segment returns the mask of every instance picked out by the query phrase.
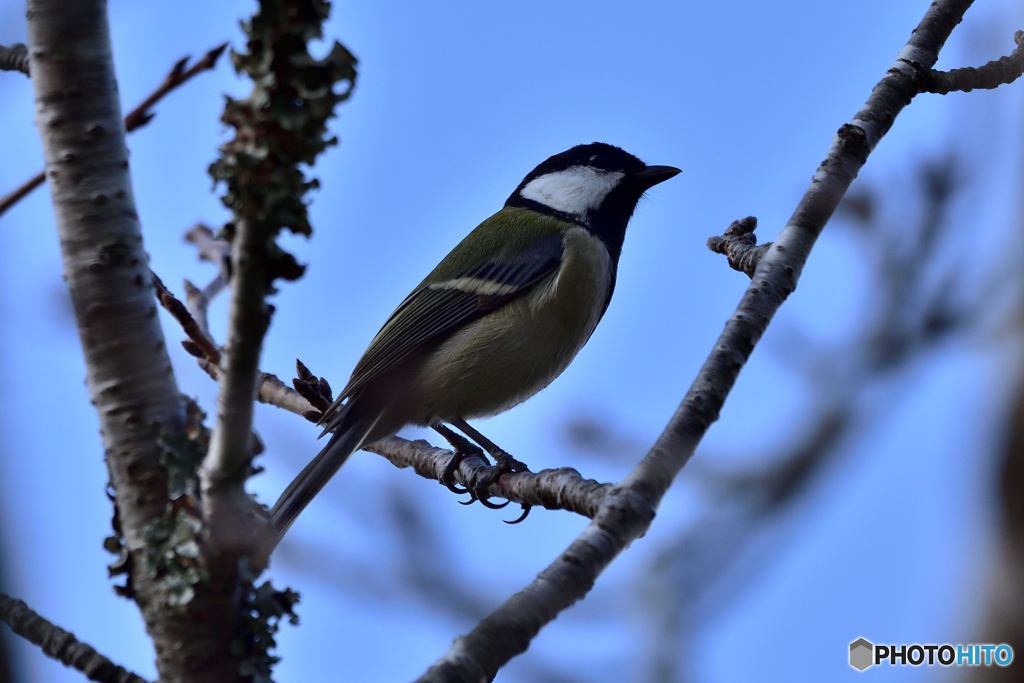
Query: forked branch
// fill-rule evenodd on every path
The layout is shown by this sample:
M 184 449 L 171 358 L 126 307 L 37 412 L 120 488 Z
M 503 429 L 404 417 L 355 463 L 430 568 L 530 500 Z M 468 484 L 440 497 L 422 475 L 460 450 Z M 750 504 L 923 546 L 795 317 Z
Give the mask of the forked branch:
M 960 68 L 945 72 L 930 69 L 924 72 L 919 80 L 921 92 L 944 94 L 954 91 L 969 92 L 974 89 L 993 89 L 1001 85 L 1012 83 L 1024 73 L 1024 31 L 1016 31 L 1014 38 L 1016 47 L 1011 54 L 977 68 L 971 67 Z

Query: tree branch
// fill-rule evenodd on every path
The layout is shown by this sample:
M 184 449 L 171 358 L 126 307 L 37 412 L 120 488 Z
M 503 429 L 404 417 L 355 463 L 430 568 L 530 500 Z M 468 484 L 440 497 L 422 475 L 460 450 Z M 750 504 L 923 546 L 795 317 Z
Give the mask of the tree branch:
M 190 68 L 185 71 L 184 67 L 188 60 L 187 56 L 176 63 L 158 88 L 124 118 L 125 132 L 130 132 L 147 124 L 156 114 L 149 110 L 167 94 L 199 73 L 214 68 L 219 57 L 227 47 L 228 42 L 210 50 Z M 45 181 L 45 173 L 41 171 L 14 190 L 0 199 L 0 216 Z M 4 51 L 13 52 L 20 46 L 16 45 L 9 48 L 0 48 L 0 69 L 3 69 Z M 28 61 L 23 72 L 28 74 Z
M 923 73 L 920 79 L 920 91 L 945 95 L 952 91 L 969 92 L 974 89 L 993 89 L 1001 85 L 1009 84 L 1024 74 L 1024 31 L 1016 31 L 1014 38 L 1017 47 L 1008 55 L 977 68 L 970 67 L 954 69 L 948 72 L 929 70 Z
M 583 478 L 573 467 L 529 472 L 506 474 L 488 488 L 488 494 L 524 505 L 565 510 L 593 518 L 599 509 L 601 502 L 612 486 Z M 398 468 L 412 467 L 421 477 L 440 481 L 445 468 L 453 455 L 452 451 L 433 447 L 426 440 L 410 441 L 397 437 L 388 437 L 362 449 L 383 456 Z M 471 490 L 487 481 L 493 467 L 480 455 L 467 455 L 461 462 L 456 474 L 459 481 Z
M 0 70 L 7 71 L 17 71 L 26 75 L 30 75 L 28 52 L 27 47 L 23 44 L 18 43 L 10 46 L 11 47 L 0 46 Z
M 752 279 L 761 259 L 773 243 L 767 243 L 757 247 L 755 232 L 758 220 L 752 216 L 732 222 L 721 237 L 712 237 L 707 240 L 707 245 L 710 250 L 727 256 L 728 262 L 733 269 L 745 273 Z
M 266 301 L 276 279 L 296 280 L 305 268 L 274 242 L 282 229 L 308 236 L 311 232 L 304 196 L 318 181 L 307 179 L 302 170 L 337 140 L 329 136 L 326 125 L 337 104 L 349 98 L 355 78 L 355 58 L 337 41 L 324 59 L 315 59 L 308 51 L 308 41 L 320 37 L 329 4 L 320 0 L 261 0 L 259 9 L 243 27 L 247 35 L 246 53 L 232 53 L 235 68 L 253 81 L 253 92 L 246 100 L 226 99 L 222 121 L 236 130 L 234 138 L 220 147 L 220 156 L 209 168 L 212 177 L 227 187 L 222 201 L 232 212 L 234 220 L 225 227 L 231 245 L 229 322 L 223 357 L 220 366 L 216 424 L 200 474 L 204 503 L 203 514 L 209 530 L 206 547 L 212 553 L 246 554 L 265 552 L 264 547 L 245 548 L 238 536 L 250 525 L 244 519 L 253 506 L 243 486 L 250 472 L 252 420 L 259 374 L 258 363 L 273 309 Z M 335 89 L 339 82 L 348 86 L 340 91 Z
M 739 373 L 776 311 L 794 288 L 813 244 L 872 150 L 889 129 L 898 114 L 917 92 L 915 81 L 921 71 L 933 67 L 942 46 L 971 4 L 971 0 L 938 0 L 931 5 L 910 40 L 854 119 L 840 129 L 802 200 L 774 246 L 762 258 L 751 283 L 689 391 L 657 442 L 627 478 L 608 492 L 591 524 L 570 547 L 530 584 L 463 636 L 418 680 L 423 681 L 490 681 L 509 659 L 524 651 L 541 628 L 589 592 L 600 573 L 622 550 L 645 533 L 653 519 L 657 505 L 718 414 Z
M 90 646 L 80 641 L 71 633 L 53 624 L 32 610 L 22 601 L 0 592 L 0 621 L 6 622 L 13 632 L 42 649 L 43 653 L 67 666 L 83 673 L 90 680 L 105 683 L 148 683 L 145 679 L 117 665 Z
M 173 522 L 160 436 L 179 434 L 185 423 L 185 407 L 175 379 L 160 325 L 129 173 L 128 156 L 111 51 L 105 0 L 29 0 L 27 7 L 30 59 L 38 127 L 41 135 L 67 282 L 85 358 L 89 395 L 97 412 L 123 543 L 114 537 L 125 553 L 121 562 L 155 648 L 157 668 L 164 683 L 228 683 L 240 679 L 239 660 L 230 653 L 237 617 L 234 579 L 194 583 L 182 604 L 168 609 L 177 576 L 150 565 L 152 531 Z
M 178 300 L 166 287 L 157 275 L 151 269 L 150 273 L 156 292 L 157 299 L 161 304 L 177 321 L 182 327 L 192 344 L 204 359 L 216 365 L 220 362 L 221 351 L 214 341 L 207 336 L 190 313 L 187 307 Z M 184 346 L 187 350 L 191 351 L 190 346 Z
M 264 336 L 269 326 L 272 308 L 266 303 L 269 230 L 261 229 L 255 221 L 243 220 L 238 223 L 234 243 L 236 252 L 232 269 L 232 294 L 224 356 L 219 375 L 220 390 L 217 401 L 217 420 L 208 454 L 201 473 L 205 501 L 222 492 L 233 498 L 240 490 L 244 495 L 244 482 L 252 450 L 252 422 L 259 360 Z

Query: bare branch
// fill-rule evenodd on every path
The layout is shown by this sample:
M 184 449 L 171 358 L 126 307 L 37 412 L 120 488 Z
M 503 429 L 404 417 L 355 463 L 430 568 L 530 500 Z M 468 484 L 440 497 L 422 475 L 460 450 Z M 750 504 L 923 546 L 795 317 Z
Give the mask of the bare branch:
M 574 468 L 562 468 L 530 472 L 506 474 L 488 488 L 488 494 L 524 505 L 566 510 L 591 518 L 595 516 L 603 499 L 612 486 L 583 478 Z M 362 449 L 382 456 L 399 468 L 412 467 L 419 476 L 440 481 L 446 466 L 453 456 L 452 451 L 433 447 L 426 441 L 410 441 L 396 437 L 389 437 Z M 460 464 L 457 474 L 459 482 L 474 490 L 489 478 L 492 468 L 482 456 L 468 454 Z
M 23 44 L 18 43 L 10 46 L 11 47 L 0 46 L 0 70 L 7 71 L 17 71 L 26 75 L 30 75 L 28 52 L 27 47 Z
M 646 532 L 659 502 L 717 416 L 740 371 L 778 308 L 793 290 L 814 243 L 867 158 L 901 111 L 917 92 L 915 80 L 920 72 L 933 66 L 943 44 L 971 4 L 971 0 L 938 0 L 931 5 L 908 43 L 851 123 L 841 127 L 811 184 L 775 245 L 764 255 L 743 298 L 676 413 L 655 445 L 624 481 L 607 492 L 592 523 L 553 564 L 541 572 L 535 580 L 462 637 L 418 680 L 433 681 L 491 680 L 508 660 L 525 650 L 542 627 L 587 594 L 602 571 L 623 549 Z
M 1014 38 L 1017 46 L 1009 56 L 1005 56 L 977 68 L 970 67 L 954 69 L 948 72 L 929 70 L 923 73 L 920 79 L 920 91 L 945 95 L 953 91 L 969 92 L 974 89 L 993 89 L 1001 85 L 1012 83 L 1024 73 L 1024 31 L 1016 31 Z
M 42 649 L 43 653 L 67 666 L 83 673 L 90 680 L 105 683 L 148 683 L 145 679 L 117 665 L 90 646 L 80 641 L 71 633 L 53 624 L 32 610 L 22 601 L 0 592 L 0 621 L 6 622 L 16 634 Z
M 217 419 L 209 450 L 202 469 L 204 500 L 223 492 L 232 498 L 231 489 L 242 490 L 252 450 L 252 420 L 259 370 L 258 366 L 264 336 L 269 326 L 272 309 L 265 300 L 268 282 L 268 242 L 271 235 L 252 221 L 244 220 L 237 223 L 234 244 L 236 253 L 232 271 L 232 293 L 225 350 L 219 375 L 220 390 L 217 401 Z
M 216 365 L 220 362 L 221 352 L 218 346 L 203 331 L 194 319 L 185 305 L 180 302 L 166 287 L 156 274 L 150 270 L 158 301 L 178 322 L 203 358 Z M 190 347 L 184 347 L 191 352 Z
M 770 247 L 771 242 L 756 247 L 756 238 L 754 234 L 757 224 L 757 219 L 751 215 L 747 217 L 733 222 L 726 230 L 721 237 L 712 237 L 707 240 L 707 245 L 710 250 L 727 256 L 728 262 L 733 269 L 745 273 L 752 279 L 761 259 Z
M 215 67 L 219 58 L 230 44 L 226 42 L 211 49 L 206 53 L 189 68 L 185 69 L 190 56 L 185 56 L 175 64 L 159 86 L 137 106 L 125 116 L 124 121 L 126 132 L 130 132 L 144 126 L 155 117 L 155 113 L 149 110 L 166 95 L 195 76 L 204 71 L 211 70 Z
M 45 173 L 41 171 L 20 186 L 6 195 L 0 198 L 0 216 L 15 204 L 45 182 Z
M 189 311 L 201 330 L 212 339 L 209 328 L 207 312 L 209 304 L 227 285 L 230 262 L 230 246 L 227 241 L 216 239 L 212 229 L 198 222 L 194 227 L 185 234 L 184 239 L 197 247 L 200 260 L 206 260 L 217 266 L 218 270 L 217 276 L 205 287 L 200 290 L 189 281 L 185 280 L 186 304 Z
M 148 123 L 156 115 L 149 109 L 167 94 L 199 73 L 213 68 L 228 44 L 224 43 L 208 52 L 190 68 L 185 71 L 184 66 L 188 60 L 187 56 L 175 64 L 160 86 L 124 118 L 125 131 L 130 132 Z M 20 186 L 0 199 L 0 216 L 46 180 L 45 171 L 41 171 Z M 8 48 L 0 48 L 0 60 L 4 59 L 2 50 Z M 8 49 L 13 51 L 18 45 Z M 24 73 L 28 73 L 27 64 Z

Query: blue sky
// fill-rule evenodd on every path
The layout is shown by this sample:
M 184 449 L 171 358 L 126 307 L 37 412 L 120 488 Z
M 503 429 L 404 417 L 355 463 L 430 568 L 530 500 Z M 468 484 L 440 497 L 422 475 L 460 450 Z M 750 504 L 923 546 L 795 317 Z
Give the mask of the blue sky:
M 360 58 L 360 82 L 331 127 L 341 141 L 314 170 L 323 183 L 312 204 L 313 238 L 286 241 L 309 269 L 304 280 L 282 286 L 262 368 L 288 379 L 296 356 L 338 388 L 387 314 L 461 237 L 500 206 L 525 173 L 546 157 L 581 142 L 610 141 L 652 163 L 678 165 L 684 174 L 654 189 L 638 210 L 626 239 L 614 300 L 589 345 L 560 379 L 533 400 L 485 424 L 487 435 L 535 469 L 568 465 L 597 480 L 621 479 L 671 415 L 747 284 L 703 243 L 738 217 L 757 215 L 761 239 L 771 239 L 786 222 L 838 128 L 856 112 L 923 15 L 929 0 L 875 0 L 685 3 L 527 2 L 336 3 L 328 29 Z M 969 639 L 993 541 L 989 489 L 1012 356 L 1003 343 L 960 340 L 936 350 L 872 389 L 868 401 L 883 406 L 809 496 L 752 551 L 756 577 L 688 643 L 690 673 L 700 681 L 826 679 L 854 675 L 845 660 L 848 643 L 861 635 L 877 642 L 962 642 Z M 100 541 L 110 528 L 102 454 L 66 298 L 48 193 L 42 188 L 0 219 L 0 416 L 0 545 L 7 590 L 125 665 L 152 678 L 152 653 L 134 606 L 113 596 Z M 320 679 L 344 670 L 350 680 L 403 680 L 415 677 L 473 623 L 458 612 L 443 613 L 402 586 L 409 559 L 389 520 L 399 499 L 424 511 L 439 563 L 491 607 L 526 583 L 575 537 L 585 520 L 539 509 L 517 528 L 499 523 L 509 514 L 459 506 L 444 489 L 364 453 L 354 458 L 296 525 L 272 571 L 276 583 L 300 590 L 302 627 L 282 629 L 279 680 Z M 846 233 L 829 228 L 815 250 L 799 286 L 759 348 L 698 456 L 750 461 L 779 450 L 803 429 L 813 396 L 784 358 L 788 330 L 797 329 L 819 344 L 840 343 L 865 321 L 868 283 L 862 255 Z M 998 257 L 1019 215 L 1021 85 L 994 92 L 921 97 L 902 113 L 858 180 L 882 189 L 904 187 L 917 162 L 951 146 L 963 151 L 976 181 L 958 214 L 971 233 L 963 268 L 981 272 Z M 135 193 L 153 268 L 178 293 L 183 276 L 201 284 L 213 275 L 180 236 L 195 220 L 217 225 L 227 217 L 205 172 L 225 134 L 219 121 L 222 94 L 248 92 L 225 63 L 158 104 L 156 120 L 129 138 Z M 689 487 L 674 488 L 652 530 L 601 578 L 593 597 L 548 628 L 497 680 L 534 681 L 542 669 L 590 681 L 620 681 L 641 676 L 648 636 L 636 606 L 637 584 L 653 548 L 672 540 L 700 504 Z M 176 59 L 240 37 L 237 20 L 252 12 L 251 2 L 134 3 L 110 2 L 117 73 L 126 111 L 153 88 Z M 17 74 L 0 74 L 1 192 L 42 167 L 30 85 Z M 1009 0 L 979 0 L 942 54 L 940 68 L 979 63 L 1008 52 L 1023 15 Z M 268 444 L 267 470 L 252 486 L 269 503 L 316 450 L 314 429 L 293 416 L 260 406 L 257 426 Z M 566 447 L 561 425 L 579 415 L 593 416 L 640 444 L 633 458 L 597 459 Z M 180 387 L 212 410 L 216 388 L 172 342 Z M 79 676 L 19 645 L 21 681 L 79 681 Z M 25 40 L 22 4 L 0 0 L 0 45 Z M 801 642 L 808 653 L 798 661 L 777 656 L 778 642 Z M 875 670 L 873 677 L 923 680 L 936 672 Z M 213 324 L 223 331 L 224 300 L 213 307 Z M 170 340 L 182 337 L 172 321 L 163 319 Z

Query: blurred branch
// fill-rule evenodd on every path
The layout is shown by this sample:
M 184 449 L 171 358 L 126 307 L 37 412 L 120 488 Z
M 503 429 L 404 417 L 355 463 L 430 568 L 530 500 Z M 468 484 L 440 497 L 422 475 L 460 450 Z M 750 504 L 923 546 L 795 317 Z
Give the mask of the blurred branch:
M 154 118 L 155 113 L 149 110 L 166 95 L 201 72 L 215 68 L 217 62 L 230 43 L 226 42 L 211 49 L 190 67 L 186 69 L 189 59 L 189 55 L 184 57 L 174 64 L 171 70 L 165 77 L 163 82 L 144 100 L 125 116 L 124 121 L 126 132 L 130 132 L 147 124 Z
M 1016 31 L 1014 37 L 1016 47 L 1009 56 L 1005 56 L 977 68 L 972 67 L 960 68 L 945 72 L 930 69 L 923 73 L 920 80 L 920 91 L 945 95 L 952 91 L 969 92 L 974 89 L 993 89 L 1012 82 L 1024 74 L 1024 31 Z
M 213 299 L 226 287 L 229 278 L 230 258 L 230 246 L 227 241 L 216 239 L 211 229 L 204 224 L 198 223 L 186 233 L 184 239 L 197 247 L 200 260 L 205 260 L 217 266 L 218 270 L 216 277 L 203 289 L 199 289 L 186 279 L 184 283 L 187 308 L 202 332 L 212 339 L 209 328 L 208 317 L 208 308 Z
M 117 665 L 90 646 L 80 641 L 71 633 L 53 624 L 32 610 L 22 601 L 0 593 L 0 621 L 6 622 L 16 634 L 42 649 L 43 653 L 67 666 L 83 673 L 90 680 L 105 683 L 148 683 L 145 679 Z
M 916 93 L 915 80 L 922 69 L 931 69 L 943 44 L 971 4 L 971 0 L 939 0 L 931 5 L 893 66 L 880 81 L 855 119 L 840 129 L 801 202 L 775 245 L 761 260 L 751 284 L 682 403 L 653 448 L 623 482 L 609 491 L 592 523 L 554 563 L 540 573 L 536 580 L 479 623 L 468 635 L 458 638 L 453 647 L 418 680 L 426 681 L 490 680 L 509 659 L 525 650 L 542 627 L 588 593 L 600 573 L 629 544 L 648 530 L 659 502 L 718 414 L 740 371 L 776 311 L 794 287 L 814 243 L 861 167 L 898 115 Z
M 225 43 L 210 50 L 191 67 L 185 70 L 189 57 L 184 57 L 175 64 L 158 87 L 124 118 L 125 132 L 131 132 L 147 124 L 156 114 L 149 110 L 167 94 L 203 71 L 214 68 L 219 57 L 229 44 Z M 44 182 L 46 178 L 45 170 L 40 172 L 0 199 L 0 216 Z M 0 49 L 15 50 L 18 46 Z M 24 72 L 28 73 L 27 61 Z M 0 61 L 4 54 L 0 51 Z
M 188 336 L 195 353 L 190 346 L 184 346 L 192 355 L 201 354 L 197 357 L 203 358 L 215 365 L 220 364 L 221 352 L 215 342 L 207 336 L 185 306 L 170 292 L 156 274 L 150 270 L 158 301 L 178 322 Z
M 10 46 L 0 46 L 0 70 L 7 71 L 17 71 L 26 75 L 30 75 L 28 51 L 27 47 L 23 44 L 18 43 Z
M 1008 437 L 1003 448 L 998 485 L 998 507 L 997 546 L 991 567 L 979 636 L 980 642 L 1007 643 L 1017 652 L 1024 650 L 1024 573 L 1024 373 L 1018 377 L 1017 395 L 1007 418 Z M 988 667 L 979 667 L 987 670 L 965 672 L 961 679 L 973 683 L 1011 683 L 1020 679 L 1019 673 L 1005 671 L 1006 667 L 990 667 L 997 670 L 988 671 Z

